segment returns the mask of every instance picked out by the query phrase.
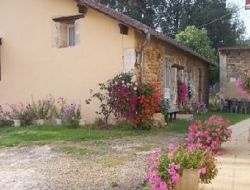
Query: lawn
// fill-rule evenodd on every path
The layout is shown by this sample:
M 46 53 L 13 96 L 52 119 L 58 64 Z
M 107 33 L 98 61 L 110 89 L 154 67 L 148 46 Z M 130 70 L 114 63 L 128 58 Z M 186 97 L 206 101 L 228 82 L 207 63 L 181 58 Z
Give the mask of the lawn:
M 29 144 L 46 144 L 58 141 L 78 141 L 95 140 L 111 138 L 119 138 L 128 136 L 132 136 L 153 135 L 159 133 L 166 133 L 170 132 L 179 133 L 186 133 L 189 125 L 188 121 L 179 120 L 171 123 L 167 126 L 159 129 L 153 129 L 150 131 L 132 129 L 127 126 L 120 126 L 115 128 L 111 130 L 102 130 L 91 127 L 80 128 L 76 129 L 65 127 L 42 126 L 26 127 L 18 128 L 8 127 L 0 128 L 0 146 L 4 147 L 5 146 L 28 145 Z M 250 118 L 250 115 L 237 114 L 227 113 L 220 113 L 210 112 L 195 118 L 198 119 L 205 120 L 209 116 L 215 114 L 223 116 L 225 118 L 230 120 L 233 124 L 248 118 Z

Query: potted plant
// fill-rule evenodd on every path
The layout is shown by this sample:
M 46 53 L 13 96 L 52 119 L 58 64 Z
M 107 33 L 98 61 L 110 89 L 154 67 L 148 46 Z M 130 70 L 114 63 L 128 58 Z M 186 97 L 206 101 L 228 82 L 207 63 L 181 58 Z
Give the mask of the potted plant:
M 43 125 L 47 122 L 45 121 L 48 120 L 52 117 L 52 110 L 54 106 L 54 98 L 51 96 L 47 96 L 46 98 L 38 100 L 37 102 L 33 101 L 32 106 L 33 112 L 34 110 L 35 118 L 35 124 L 38 125 Z
M 63 121 L 63 115 L 66 104 L 66 100 L 64 98 L 60 97 L 57 101 L 55 106 L 53 108 L 53 113 L 55 120 L 56 127 L 57 126 L 61 126 L 63 122 L 62 119 Z
M 230 125 L 230 121 L 224 119 L 223 117 L 214 115 L 210 117 L 204 122 L 198 121 L 197 121 L 193 123 L 189 126 L 189 129 L 187 141 L 188 144 L 195 144 L 199 146 L 201 150 L 210 150 L 215 153 L 218 153 L 220 149 L 222 143 L 227 141 L 231 138 L 232 130 L 227 127 Z
M 20 105 L 12 104 L 13 105 L 9 105 L 10 109 L 10 111 L 8 112 L 6 112 L 6 114 L 9 118 L 10 119 L 14 122 L 14 127 L 20 127 L 21 125 L 21 118 L 23 105 L 21 103 Z
M 81 112 L 80 105 L 75 104 L 71 104 L 69 105 L 65 105 L 63 110 L 62 115 L 63 122 L 64 122 L 68 125 L 72 126 L 73 127 L 78 127 L 80 124 L 81 116 Z
M 217 175 L 217 171 L 214 154 L 208 151 L 204 151 L 200 149 L 196 145 L 185 147 L 177 147 L 170 143 L 166 149 L 159 150 L 150 155 L 147 160 L 149 164 L 147 179 L 152 189 L 173 190 L 198 190 L 199 182 L 209 182 Z

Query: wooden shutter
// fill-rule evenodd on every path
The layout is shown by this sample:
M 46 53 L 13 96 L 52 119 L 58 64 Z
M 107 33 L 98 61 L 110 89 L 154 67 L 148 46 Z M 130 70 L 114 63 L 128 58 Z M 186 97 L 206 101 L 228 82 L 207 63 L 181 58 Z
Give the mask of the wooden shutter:
M 60 23 L 56 22 L 53 22 L 53 26 L 52 37 L 52 47 L 57 47 L 58 49 L 59 45 L 59 41 L 60 29 Z

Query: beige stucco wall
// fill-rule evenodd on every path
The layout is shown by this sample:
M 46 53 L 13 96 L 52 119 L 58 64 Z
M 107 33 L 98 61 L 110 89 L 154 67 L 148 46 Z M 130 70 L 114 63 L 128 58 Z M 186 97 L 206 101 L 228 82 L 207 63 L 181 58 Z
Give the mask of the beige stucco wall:
M 85 99 L 89 97 L 89 90 L 96 88 L 98 83 L 103 82 L 122 71 L 123 65 L 122 55 L 125 48 L 133 48 L 135 45 L 134 31 L 129 28 L 129 36 L 121 35 L 119 31 L 118 22 L 98 12 L 89 9 L 85 18 L 81 19 L 80 24 L 80 46 L 59 49 L 52 46 L 53 32 L 53 23 L 52 18 L 79 14 L 76 4 L 74 0 L 0 0 L 0 35 L 3 39 L 3 44 L 1 48 L 2 72 L 2 79 L 0 82 L 0 104 L 15 103 L 23 101 L 30 101 L 31 97 L 38 98 L 51 94 L 56 97 L 64 97 L 70 101 L 82 104 L 82 112 L 85 119 L 92 120 L 95 116 L 94 114 L 98 105 L 85 105 Z

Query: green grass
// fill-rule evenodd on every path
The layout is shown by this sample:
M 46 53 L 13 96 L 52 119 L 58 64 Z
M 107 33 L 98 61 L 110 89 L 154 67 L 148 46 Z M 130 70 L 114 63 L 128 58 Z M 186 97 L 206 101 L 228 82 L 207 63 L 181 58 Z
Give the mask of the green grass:
M 167 132 L 182 133 L 186 133 L 190 122 L 182 120 L 178 120 L 171 123 L 167 126 L 160 129 L 153 129 L 150 131 L 136 130 L 129 127 L 125 125 L 120 124 L 111 130 L 101 130 L 96 128 L 90 127 L 80 128 L 76 129 L 65 127 L 42 126 L 26 127 L 17 128 L 9 127 L 0 128 L 0 147 L 21 145 L 38 144 L 47 144 L 52 143 L 58 141 L 76 141 L 99 140 L 111 138 L 119 138 L 129 136 L 156 135 L 160 133 Z M 214 114 L 220 115 L 229 120 L 234 124 L 250 117 L 250 115 L 236 114 L 229 113 L 209 112 L 209 113 L 196 117 L 196 119 L 204 120 L 208 117 Z M 85 154 L 85 150 L 73 150 L 78 154 Z
M 212 112 L 208 112 L 208 113 L 201 115 L 196 116 L 195 119 L 202 120 L 202 121 L 206 120 L 209 116 L 215 115 L 219 115 L 225 118 L 226 119 L 230 120 L 232 124 L 234 124 L 246 119 L 250 118 L 250 115 L 248 114 L 240 114 L 230 113 Z M 188 131 L 188 127 L 190 123 L 189 121 L 182 120 L 178 120 L 173 122 L 168 125 L 168 131 L 179 133 L 185 133 Z
M 0 146 L 13 146 L 17 145 L 38 144 L 45 144 L 57 141 L 81 141 L 92 140 L 105 139 L 114 137 L 118 138 L 126 136 L 132 136 L 148 134 L 150 131 L 144 131 L 124 129 L 102 130 L 95 129 L 85 128 L 74 129 L 65 127 L 41 126 L 36 126 L 32 127 L 28 127 L 14 128 L 12 127 L 0 128 Z
M 249 119 L 250 117 L 250 115 L 248 114 L 241 114 L 229 113 L 213 112 L 208 112 L 207 114 L 201 115 L 196 118 L 203 120 L 201 121 L 203 121 L 208 117 L 212 115 L 219 115 L 225 118 L 226 119 L 230 120 L 232 124 L 235 124 L 243 120 Z

